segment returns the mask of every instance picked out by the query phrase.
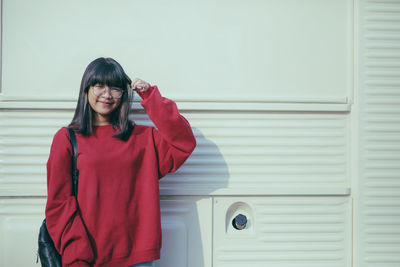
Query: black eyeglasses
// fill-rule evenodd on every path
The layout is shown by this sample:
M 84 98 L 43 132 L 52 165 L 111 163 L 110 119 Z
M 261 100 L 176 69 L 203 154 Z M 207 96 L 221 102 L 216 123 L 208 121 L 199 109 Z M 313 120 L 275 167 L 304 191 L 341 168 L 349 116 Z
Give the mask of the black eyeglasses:
M 105 85 L 97 84 L 92 87 L 93 88 L 93 92 L 96 97 L 99 97 L 106 93 L 107 87 L 109 88 L 110 94 L 113 98 L 121 98 L 123 93 L 122 89 L 117 87 L 109 87 Z

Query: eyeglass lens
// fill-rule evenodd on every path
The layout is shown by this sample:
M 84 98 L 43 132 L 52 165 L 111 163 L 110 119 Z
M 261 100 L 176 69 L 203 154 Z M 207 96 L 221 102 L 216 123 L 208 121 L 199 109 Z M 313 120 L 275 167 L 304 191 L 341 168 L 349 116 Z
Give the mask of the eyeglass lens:
M 106 93 L 107 87 L 104 85 L 96 85 L 94 86 L 93 87 L 93 91 L 95 95 L 99 97 L 100 96 Z M 116 87 L 109 87 L 111 96 L 114 98 L 120 98 L 122 95 L 122 91 L 120 88 Z

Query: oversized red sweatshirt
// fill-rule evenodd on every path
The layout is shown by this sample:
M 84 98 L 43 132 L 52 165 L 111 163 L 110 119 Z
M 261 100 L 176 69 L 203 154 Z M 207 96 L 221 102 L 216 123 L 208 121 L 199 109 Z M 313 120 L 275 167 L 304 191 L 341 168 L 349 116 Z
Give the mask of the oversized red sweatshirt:
M 78 204 L 72 193 L 71 164 L 72 150 L 66 129 L 62 128 L 55 134 L 47 164 L 47 186 L 48 194 L 46 208 L 46 220 L 49 233 L 53 240 L 56 248 L 62 256 L 63 266 L 101 266 L 124 267 L 138 263 L 159 259 L 161 246 L 161 229 L 159 187 L 158 180 L 168 173 L 175 171 L 185 162 L 196 146 L 196 141 L 189 123 L 179 112 L 174 101 L 161 96 L 157 86 L 153 86 L 146 92 L 140 94 L 143 99 L 141 103 L 156 127 L 135 124 L 130 138 L 126 141 L 111 137 L 119 131 L 110 125 L 96 126 L 93 135 L 86 137 L 76 133 L 78 147 L 77 167 L 79 171 Z

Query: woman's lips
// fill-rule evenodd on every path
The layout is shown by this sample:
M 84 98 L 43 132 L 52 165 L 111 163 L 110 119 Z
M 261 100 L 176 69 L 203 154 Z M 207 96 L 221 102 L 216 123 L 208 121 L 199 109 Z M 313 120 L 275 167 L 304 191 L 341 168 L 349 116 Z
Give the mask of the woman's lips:
M 113 102 L 109 102 L 97 101 L 106 106 L 110 106 L 112 103 Z

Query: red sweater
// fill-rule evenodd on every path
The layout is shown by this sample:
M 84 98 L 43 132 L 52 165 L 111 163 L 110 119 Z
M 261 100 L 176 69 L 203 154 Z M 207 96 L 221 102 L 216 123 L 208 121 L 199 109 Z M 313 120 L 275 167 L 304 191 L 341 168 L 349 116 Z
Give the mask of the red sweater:
M 175 171 L 185 162 L 196 146 L 196 141 L 189 123 L 178 111 L 175 102 L 161 96 L 157 86 L 153 86 L 146 92 L 140 94 L 143 99 L 141 104 L 157 128 L 135 124 L 130 138 L 126 141 L 111 137 L 118 131 L 110 125 L 95 127 L 94 134 L 86 137 L 77 133 L 78 153 L 77 164 L 79 172 L 78 195 L 78 204 L 72 195 L 71 162 L 72 150 L 66 129 L 62 128 L 55 134 L 47 164 L 47 186 L 48 194 L 46 208 L 46 220 L 49 233 L 62 257 L 63 266 L 101 266 L 124 267 L 138 263 L 160 259 L 161 238 L 160 202 L 158 180 L 168 173 Z

